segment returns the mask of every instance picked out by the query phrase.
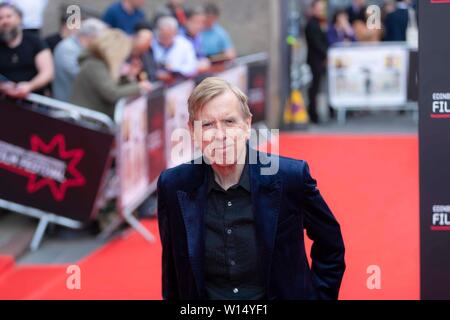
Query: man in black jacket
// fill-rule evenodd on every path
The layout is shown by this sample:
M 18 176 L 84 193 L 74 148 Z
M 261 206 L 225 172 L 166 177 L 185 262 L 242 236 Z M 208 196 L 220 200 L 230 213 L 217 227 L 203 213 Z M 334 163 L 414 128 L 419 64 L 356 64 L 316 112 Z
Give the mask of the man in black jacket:
M 326 66 L 327 52 L 328 47 L 326 34 L 321 28 L 320 22 L 323 17 L 324 7 L 324 3 L 320 0 L 314 0 L 311 5 L 311 16 L 306 26 L 305 33 L 308 49 L 307 63 L 309 64 L 313 77 L 311 85 L 308 92 L 309 100 L 309 107 L 308 111 L 311 122 L 315 123 L 319 122 L 317 111 L 317 96 L 320 89 L 320 85 L 324 71 Z
M 195 89 L 188 101 L 189 125 L 193 139 L 202 152 L 202 156 L 192 161 L 164 171 L 158 180 L 158 217 L 162 248 L 162 280 L 163 298 L 170 300 L 258 300 L 337 299 L 345 267 L 345 248 L 339 224 L 321 194 L 306 162 L 256 151 L 249 142 L 252 115 L 248 106 L 248 98 L 239 88 L 219 78 L 206 78 Z M 308 263 L 304 243 L 304 229 L 313 243 L 311 250 L 311 268 Z

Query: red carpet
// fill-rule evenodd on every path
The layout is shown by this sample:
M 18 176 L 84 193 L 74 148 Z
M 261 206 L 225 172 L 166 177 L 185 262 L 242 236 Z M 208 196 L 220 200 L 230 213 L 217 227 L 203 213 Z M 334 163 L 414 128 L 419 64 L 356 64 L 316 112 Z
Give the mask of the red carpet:
M 286 156 L 308 160 L 312 175 L 318 180 L 318 186 L 340 223 L 346 246 L 346 256 L 347 268 L 344 278 L 340 295 L 341 299 L 419 299 L 419 193 L 418 170 L 418 142 L 416 136 L 311 136 L 283 135 L 280 142 L 280 153 Z M 367 284 L 367 268 L 372 265 L 379 266 L 381 273 L 381 289 L 368 289 Z
M 161 248 L 159 242 L 151 245 L 135 232 L 132 232 L 122 238 L 114 240 L 76 264 L 80 267 L 81 277 L 81 290 L 68 290 L 65 282 L 69 276 L 66 272 L 68 265 L 54 266 L 26 266 L 14 267 L 0 277 L 0 299 L 161 299 L 161 287 L 160 280 L 161 276 L 160 265 Z M 159 237 L 156 220 L 144 222 L 146 226 L 153 232 L 155 236 Z
M 322 193 L 340 222 L 346 245 L 347 270 L 342 284 L 341 299 L 419 299 L 419 246 L 418 173 L 418 145 L 416 136 L 307 136 L 283 134 L 280 143 L 280 153 L 286 156 L 307 160 Z M 13 266 L 10 258 L 0 256 L 0 299 L 161 299 L 160 243 L 149 244 L 138 234 L 131 232 L 126 237 L 114 240 L 78 263 L 81 269 L 81 290 L 67 290 L 66 285 L 66 265 L 56 266 Z M 368 289 L 367 284 L 367 268 L 372 265 L 379 266 L 381 289 Z M 145 224 L 158 237 L 156 220 Z

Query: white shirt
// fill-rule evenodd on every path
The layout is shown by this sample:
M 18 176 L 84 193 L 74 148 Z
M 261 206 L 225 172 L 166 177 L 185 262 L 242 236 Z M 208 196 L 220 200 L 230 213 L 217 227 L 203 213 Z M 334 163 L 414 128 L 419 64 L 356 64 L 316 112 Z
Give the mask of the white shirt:
M 193 76 L 197 72 L 198 64 L 198 59 L 197 61 L 195 50 L 191 42 L 177 34 L 171 47 L 167 48 L 162 47 L 160 43 L 155 39 L 152 47 L 155 60 L 158 64 L 165 65 L 169 71 L 178 72 L 187 77 Z

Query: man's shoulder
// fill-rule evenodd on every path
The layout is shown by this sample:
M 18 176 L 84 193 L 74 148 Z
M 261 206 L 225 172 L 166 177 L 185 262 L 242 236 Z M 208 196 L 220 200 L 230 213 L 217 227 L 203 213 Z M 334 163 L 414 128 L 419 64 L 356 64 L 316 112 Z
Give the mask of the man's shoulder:
M 108 6 L 106 11 L 112 12 L 116 12 L 122 9 L 122 6 L 121 1 L 115 1 L 117 2 L 113 2 L 109 7 Z
M 215 34 L 221 36 L 227 35 L 228 33 L 223 26 L 222 26 L 218 23 L 216 23 L 213 27 L 212 25 L 211 31 Z
M 159 184 L 169 188 L 170 189 L 175 190 L 188 188 L 191 185 L 198 184 L 200 179 L 204 177 L 205 168 L 205 164 L 195 164 L 194 161 L 190 161 L 165 170 L 161 174 L 159 180 Z
M 54 50 L 54 54 L 55 58 L 58 55 L 63 55 L 81 51 L 81 47 L 77 42 L 74 36 L 69 36 L 61 41 L 61 42 L 57 44 Z
M 46 42 L 38 36 L 33 34 L 27 33 L 23 33 L 22 36 L 22 44 L 26 44 L 33 47 L 46 47 L 47 49 Z
M 274 161 L 278 163 L 278 174 L 285 175 L 289 176 L 293 174 L 300 174 L 304 169 L 307 164 L 305 160 L 296 159 L 289 157 L 273 154 L 262 152 L 258 152 L 258 157 L 259 157 L 258 161 L 262 164 L 263 167 L 272 165 Z

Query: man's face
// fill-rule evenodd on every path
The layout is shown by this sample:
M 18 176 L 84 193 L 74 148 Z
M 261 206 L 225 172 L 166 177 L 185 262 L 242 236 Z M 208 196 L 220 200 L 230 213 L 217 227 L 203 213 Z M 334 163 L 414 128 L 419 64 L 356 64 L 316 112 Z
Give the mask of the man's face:
M 321 1 L 320 1 L 316 3 L 313 8 L 313 15 L 318 18 L 320 18 L 324 16 L 324 8 L 325 10 L 324 3 Z
M 3 7 L 5 8 L 0 9 L 0 32 L 10 32 L 15 29 L 19 27 L 21 23 L 21 20 L 19 16 L 13 9 L 7 7 Z
M 343 13 L 339 14 L 336 20 L 336 23 L 338 27 L 342 27 L 346 25 L 348 22 L 348 15 L 346 13 Z
M 194 127 L 190 126 L 195 141 L 201 150 L 208 163 L 223 166 L 229 166 L 244 160 L 246 146 L 246 142 L 250 137 L 251 117 L 245 119 L 239 100 L 232 91 L 226 91 L 205 104 L 201 110 L 196 114 Z M 197 130 L 193 130 L 195 126 Z
M 205 26 L 205 19 L 206 19 L 204 14 L 196 14 L 191 17 L 187 22 L 186 26 L 188 30 L 191 35 L 195 36 L 204 30 Z
M 131 2 L 132 6 L 136 8 L 140 8 L 144 6 L 145 2 L 145 0 L 131 0 Z
M 218 20 L 218 16 L 211 14 L 207 14 L 205 17 L 205 25 L 207 28 L 211 28 L 216 22 Z
M 165 27 L 167 28 L 163 28 L 159 29 L 158 34 L 158 40 L 162 46 L 166 47 L 170 47 L 172 45 L 176 35 L 177 31 L 176 29 Z
M 152 40 L 152 32 L 149 30 L 141 30 L 135 35 L 133 45 L 133 53 L 136 55 L 142 55 L 148 51 L 150 49 Z
M 360 7 L 361 7 L 365 6 L 366 2 L 365 0 L 355 0 L 353 1 L 355 5 L 355 6 Z

